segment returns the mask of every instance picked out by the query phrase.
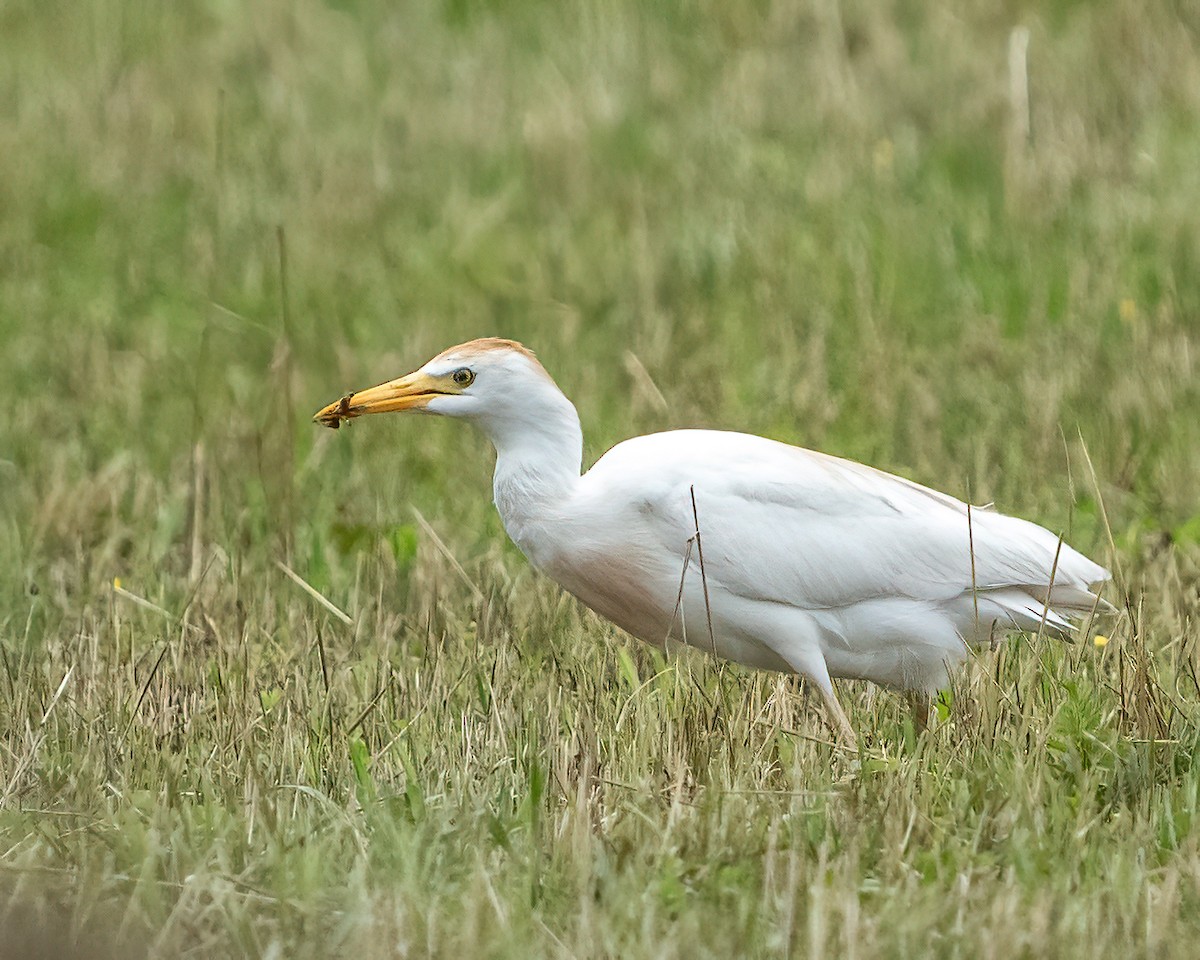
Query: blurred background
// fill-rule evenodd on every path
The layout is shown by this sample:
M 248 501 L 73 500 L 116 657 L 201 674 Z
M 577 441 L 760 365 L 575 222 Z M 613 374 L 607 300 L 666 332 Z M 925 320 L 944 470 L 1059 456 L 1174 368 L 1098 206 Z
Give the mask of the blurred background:
M 1148 650 L 1175 649 L 1200 615 L 1200 13 L 1193 2 L 749 2 L 303 0 L 287 3 L 18 0 L 0 5 L 0 636 L 8 662 L 3 798 L 13 857 L 41 868 L 134 871 L 146 849 L 98 845 L 54 820 L 12 812 L 65 805 L 126 829 L 154 820 L 113 811 L 158 809 L 162 782 L 241 802 L 249 774 L 211 771 L 201 728 L 224 717 L 227 676 L 241 675 L 265 781 L 303 779 L 303 756 L 273 753 L 283 734 L 266 721 L 295 702 L 298 738 L 320 727 L 300 690 L 337 695 L 347 728 L 383 689 L 366 666 L 426 649 L 413 637 L 476 638 L 501 623 L 534 657 L 509 675 L 518 690 L 566 622 L 607 670 L 658 668 L 531 579 L 490 508 L 491 450 L 462 424 L 396 416 L 320 431 L 308 418 L 344 392 L 405 373 L 449 344 L 485 334 L 518 339 L 534 349 L 582 414 L 588 463 L 627 436 L 690 424 L 744 430 L 850 457 L 1040 522 L 1119 572 L 1116 595 L 1150 619 Z M 344 738 L 310 742 L 311 785 L 362 797 L 365 751 L 388 741 L 372 716 Z M 357 620 L 346 634 L 286 578 L 282 563 Z M 382 777 L 403 784 L 444 761 L 415 749 Z M 380 712 L 412 718 L 420 700 L 389 694 Z M 248 730 L 230 722 L 213 740 L 236 752 Z M 173 916 L 169 891 L 144 916 Z M 168 772 L 163 756 L 203 742 Z M 180 882 L 198 867 L 161 867 Z M 480 596 L 508 611 L 493 622 Z

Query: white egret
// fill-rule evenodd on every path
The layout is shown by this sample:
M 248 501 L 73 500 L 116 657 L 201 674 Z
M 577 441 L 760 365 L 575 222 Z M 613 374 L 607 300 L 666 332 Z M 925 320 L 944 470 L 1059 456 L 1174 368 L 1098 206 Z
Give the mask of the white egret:
M 913 482 L 848 460 L 741 433 L 687 429 L 642 436 L 617 444 L 581 475 L 582 431 L 575 408 L 527 347 L 491 337 L 451 347 L 408 376 L 348 395 L 321 410 L 314 419 L 331 427 L 365 414 L 407 410 L 462 418 L 476 424 L 495 446 L 494 501 L 508 534 L 533 565 L 589 607 L 637 638 L 660 646 L 671 637 L 749 666 L 803 674 L 821 693 L 834 725 L 852 746 L 854 732 L 835 695 L 832 677 L 863 679 L 927 696 L 947 684 L 949 669 L 966 659 L 968 645 L 987 644 L 996 633 L 1012 630 L 1067 632 L 1073 619 L 1107 606 L 1090 587 L 1111 575 L 1041 526 L 977 507 Z

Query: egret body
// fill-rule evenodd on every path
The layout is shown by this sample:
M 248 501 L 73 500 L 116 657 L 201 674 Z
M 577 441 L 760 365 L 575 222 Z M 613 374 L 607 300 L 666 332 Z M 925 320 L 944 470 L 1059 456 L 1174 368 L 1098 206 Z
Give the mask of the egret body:
M 675 430 L 622 441 L 582 474 L 582 432 L 575 408 L 528 349 L 510 340 L 480 339 L 450 348 L 405 377 L 348 395 L 317 413 L 315 420 L 336 428 L 343 419 L 390 411 L 416 411 L 471 420 L 495 446 L 494 502 L 507 532 L 533 566 L 601 615 L 641 640 L 661 646 L 670 637 L 752 667 L 802 674 L 817 686 L 840 733 L 852 744 L 854 733 L 834 693 L 832 677 L 862 679 L 925 695 L 938 691 L 972 646 L 1010 630 L 1067 632 L 1073 620 L 1104 605 L 1092 588 L 1110 573 L 1034 523 L 968 505 L 950 496 L 858 463 L 751 435 L 709 430 Z

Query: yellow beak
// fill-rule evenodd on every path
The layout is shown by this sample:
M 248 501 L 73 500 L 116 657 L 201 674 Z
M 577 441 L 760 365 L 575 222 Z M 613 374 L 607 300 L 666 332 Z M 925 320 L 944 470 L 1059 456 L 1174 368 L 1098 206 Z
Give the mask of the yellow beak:
M 454 392 L 451 382 L 418 371 L 401 378 L 346 395 L 318 411 L 312 419 L 335 430 L 345 420 L 368 414 L 423 409 L 434 397 Z

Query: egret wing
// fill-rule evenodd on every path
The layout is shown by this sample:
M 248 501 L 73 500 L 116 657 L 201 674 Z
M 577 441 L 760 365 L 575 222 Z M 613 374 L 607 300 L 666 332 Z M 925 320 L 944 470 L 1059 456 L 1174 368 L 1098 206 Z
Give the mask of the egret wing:
M 1078 591 L 1109 574 L 1036 524 L 980 509 L 968 511 L 964 502 L 909 481 L 856 463 L 753 436 L 712 431 L 676 431 L 631 440 L 615 448 L 592 469 L 598 477 L 623 486 L 660 549 L 683 563 L 699 523 L 707 577 L 740 596 L 812 609 L 835 608 L 886 596 L 944 602 L 974 588 L 983 591 L 1017 587 L 1045 591 L 1054 575 L 1056 598 L 1060 588 Z

